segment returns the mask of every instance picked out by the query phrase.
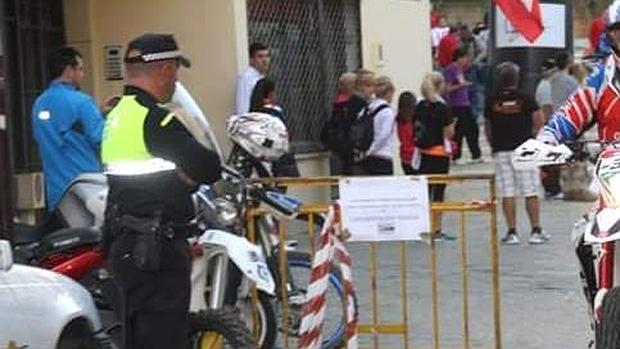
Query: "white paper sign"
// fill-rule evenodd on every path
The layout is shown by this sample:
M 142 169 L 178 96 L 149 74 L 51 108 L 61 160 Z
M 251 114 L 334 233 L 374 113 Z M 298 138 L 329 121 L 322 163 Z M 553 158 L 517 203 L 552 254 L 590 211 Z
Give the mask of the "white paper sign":
M 351 241 L 384 241 L 407 240 L 421 240 L 420 233 L 430 232 L 429 203 L 427 181 L 426 177 L 391 177 L 349 178 L 341 179 L 339 185 L 343 225 L 351 234 Z
M 496 48 L 533 47 L 566 48 L 566 18 L 565 5 L 561 4 L 541 4 L 541 13 L 544 29 L 544 31 L 535 42 L 531 43 L 527 40 L 517 31 L 514 28 L 505 16 L 501 9 L 497 8 L 496 15 Z

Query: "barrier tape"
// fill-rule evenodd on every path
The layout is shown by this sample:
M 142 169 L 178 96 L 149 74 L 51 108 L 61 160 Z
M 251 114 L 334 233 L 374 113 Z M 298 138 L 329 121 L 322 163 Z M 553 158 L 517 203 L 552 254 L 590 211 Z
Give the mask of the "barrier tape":
M 320 349 L 322 342 L 322 331 L 326 307 L 326 294 L 329 282 L 330 269 L 335 259 L 339 261 L 339 265 L 344 284 L 344 291 L 347 298 L 346 321 L 346 349 L 357 349 L 357 325 L 356 306 L 354 298 L 354 288 L 352 280 L 352 263 L 350 255 L 337 235 L 340 230 L 339 209 L 338 205 L 332 205 L 329 209 L 327 218 L 322 228 L 318 243 L 318 247 L 313 260 L 310 281 L 303 310 L 303 315 L 300 327 L 300 335 L 298 343 L 298 349 Z

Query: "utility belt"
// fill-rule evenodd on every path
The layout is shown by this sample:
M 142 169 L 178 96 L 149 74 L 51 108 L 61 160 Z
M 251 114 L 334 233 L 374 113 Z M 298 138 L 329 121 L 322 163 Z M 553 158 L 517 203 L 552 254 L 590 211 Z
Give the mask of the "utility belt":
M 162 223 L 162 215 L 161 211 L 156 211 L 153 216 L 147 217 L 138 217 L 131 215 L 121 213 L 116 205 L 106 209 L 105 231 L 104 238 L 104 247 L 107 253 L 113 241 L 122 236 L 127 235 L 133 235 L 135 238 L 134 246 L 130 254 L 130 258 L 138 268 L 147 271 L 155 271 L 160 269 L 162 249 L 165 240 L 185 239 L 189 237 L 192 230 L 190 224 L 182 224 Z

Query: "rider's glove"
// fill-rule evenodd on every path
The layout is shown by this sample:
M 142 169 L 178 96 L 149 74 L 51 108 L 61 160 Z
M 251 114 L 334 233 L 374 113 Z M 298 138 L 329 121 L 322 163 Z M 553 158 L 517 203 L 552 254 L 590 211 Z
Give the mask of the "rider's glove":
M 559 144 L 560 143 L 552 132 L 545 130 L 545 128 L 542 128 L 536 137 L 537 140 L 549 145 L 555 146 Z

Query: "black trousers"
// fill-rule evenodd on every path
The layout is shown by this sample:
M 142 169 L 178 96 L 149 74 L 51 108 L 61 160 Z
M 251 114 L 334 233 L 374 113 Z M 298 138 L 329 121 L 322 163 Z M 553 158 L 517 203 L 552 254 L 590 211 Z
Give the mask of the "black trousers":
M 386 159 L 377 157 L 369 156 L 362 162 L 362 166 L 365 175 L 371 175 L 369 176 L 378 175 L 393 175 L 393 164 L 391 159 Z
M 186 239 L 163 240 L 161 254 L 162 262 L 161 269 L 154 271 L 145 271 L 138 268 L 131 259 L 131 253 L 134 247 L 135 235 L 125 234 L 119 236 L 113 241 L 109 255 L 113 275 L 120 297 L 120 308 L 117 312 L 122 322 L 124 334 L 124 349 L 153 349 L 188 348 L 188 337 L 189 329 L 188 318 L 190 291 L 190 260 Z
M 462 154 L 462 149 L 463 139 L 464 137 L 471 152 L 472 159 L 477 159 L 481 157 L 481 150 L 479 144 L 479 128 L 473 115 L 471 107 L 453 107 L 452 110 L 453 115 L 456 119 L 455 140 L 457 144 L 457 149 L 454 158 L 459 159 Z
M 347 156 L 333 152 L 330 155 L 330 175 L 335 176 L 340 176 L 338 175 L 346 176 L 350 176 L 354 174 L 352 169 L 353 165 L 353 161 L 352 156 L 349 155 Z
M 401 166 L 405 175 L 416 175 L 420 173 L 412 167 L 411 164 L 401 163 Z
M 449 165 L 450 161 L 449 157 L 426 155 L 428 154 L 422 154 L 419 172 L 421 174 L 447 174 L 449 171 Z M 444 184 L 430 184 L 429 187 L 429 199 L 433 202 L 443 202 L 444 200 L 446 185 Z

